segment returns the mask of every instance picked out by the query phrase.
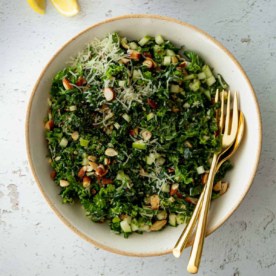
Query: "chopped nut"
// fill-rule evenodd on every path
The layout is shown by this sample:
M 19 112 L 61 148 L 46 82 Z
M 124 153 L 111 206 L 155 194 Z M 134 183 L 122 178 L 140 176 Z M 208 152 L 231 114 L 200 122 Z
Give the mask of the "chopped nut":
M 79 133 L 80 132 L 76 131 L 72 133 L 71 136 L 74 141 L 77 141 L 79 137 Z
M 150 197 L 150 200 L 151 208 L 154 210 L 160 209 L 159 208 L 160 199 L 158 195 L 153 195 Z
M 170 195 L 172 196 L 176 194 L 178 190 L 179 186 L 179 184 L 177 183 L 173 183 L 175 184 L 172 184 L 170 191 Z
M 128 56 L 129 58 L 134 60 L 139 61 L 139 60 L 141 57 L 141 53 L 137 51 L 133 50 L 128 50 Z
M 96 169 L 96 175 L 100 177 L 102 177 L 107 174 L 108 171 L 104 166 L 100 164 Z
M 130 62 L 130 59 L 126 58 L 121 58 L 120 61 L 120 63 L 124 64 L 128 64 L 126 63 Z
M 91 179 L 87 176 L 84 176 L 83 181 L 83 186 L 84 188 L 88 188 L 89 187 L 91 183 Z
M 139 175 L 142 176 L 146 176 L 149 174 L 142 168 L 140 168 Z
M 63 85 L 66 90 L 69 90 L 73 88 L 72 84 L 70 83 L 68 79 L 64 78 L 62 81 Z
M 198 201 L 198 199 L 197 198 L 187 197 L 186 196 L 185 201 L 194 205 L 196 205 Z
M 204 186 L 207 182 L 209 173 L 204 173 L 202 176 L 201 181 Z
M 105 185 L 112 184 L 113 181 L 114 180 L 110 179 L 103 178 L 101 181 L 102 184 Z
M 158 65 L 150 58 L 146 58 L 146 59 L 143 63 L 143 65 L 150 69 L 150 68 L 154 68 Z
M 186 145 L 188 148 L 192 148 L 192 144 L 188 141 L 185 141 L 184 145 L 185 143 L 185 147 Z
M 87 82 L 85 78 L 80 76 L 77 81 L 76 84 L 78 86 L 82 86 L 86 84 Z
M 139 131 L 138 127 L 135 128 L 129 131 L 129 134 L 134 137 L 138 135 L 138 131 Z
M 88 165 L 92 167 L 92 170 L 95 170 L 95 172 L 98 167 L 98 164 L 92 161 L 87 162 L 90 164 Z
M 66 180 L 60 180 L 60 185 L 61 187 L 65 187 L 69 186 L 69 182 Z
M 150 227 L 150 231 L 156 231 L 160 230 L 167 224 L 167 220 L 160 220 L 155 222 L 154 222 L 152 226 Z
M 181 111 L 180 110 L 178 107 L 174 106 L 172 108 L 172 112 L 176 113 Z
M 86 170 L 87 172 L 87 168 L 88 167 L 84 166 L 79 170 L 78 175 L 79 178 L 83 178 L 85 174 Z
M 107 148 L 105 151 L 105 155 L 112 157 L 119 155 L 118 154 L 118 153 L 115 149 L 111 148 Z
M 91 161 L 95 162 L 97 158 L 98 157 L 94 156 L 91 155 L 86 158 L 90 161 Z
M 104 158 L 104 165 L 110 165 L 111 161 L 109 158 Z
M 220 192 L 222 188 L 222 183 L 223 182 L 219 181 L 213 186 L 213 190 L 217 192 Z
M 178 63 L 178 60 L 176 56 L 172 56 L 171 59 L 172 63 L 174 64 Z
M 106 88 L 104 88 L 103 94 L 104 92 L 104 97 L 105 97 L 107 101 L 112 101 L 115 97 L 115 93 L 113 89 L 108 87 Z
M 221 188 L 220 195 L 224 194 L 227 190 L 229 186 L 229 183 L 225 182 L 222 182 L 221 184 Z
M 54 180 L 57 174 L 56 171 L 53 170 L 50 174 L 50 177 Z
M 50 120 L 46 122 L 45 125 L 45 129 L 50 130 L 52 130 L 54 126 L 54 121 L 52 120 Z
M 152 133 L 150 131 L 146 130 L 142 130 L 141 133 L 141 135 L 144 141 L 149 141 L 151 139 L 152 135 Z
M 176 171 L 175 170 L 173 167 L 171 167 L 167 169 L 168 173 L 172 173 Z

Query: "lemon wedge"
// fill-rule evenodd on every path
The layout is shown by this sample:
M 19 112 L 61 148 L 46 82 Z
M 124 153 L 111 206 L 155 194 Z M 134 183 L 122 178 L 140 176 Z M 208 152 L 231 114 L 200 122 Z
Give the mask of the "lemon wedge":
M 79 6 L 77 0 L 51 0 L 51 1 L 54 6 L 62 15 L 67 16 L 72 16 L 76 15 L 79 11 Z
M 46 5 L 45 0 L 27 0 L 28 3 L 34 11 L 38 13 L 43 14 L 45 13 L 45 9 Z

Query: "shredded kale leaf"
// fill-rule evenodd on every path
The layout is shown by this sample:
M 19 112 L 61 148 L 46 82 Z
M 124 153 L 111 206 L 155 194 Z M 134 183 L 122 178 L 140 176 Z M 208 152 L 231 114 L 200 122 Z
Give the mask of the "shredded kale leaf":
M 53 170 L 51 176 L 61 188 L 60 193 L 63 203 L 80 202 L 89 218 L 95 222 L 108 222 L 112 231 L 127 237 L 133 232 L 139 233 L 162 230 L 166 225 L 176 226 L 185 222 L 189 219 L 206 181 L 211 158 L 221 147 L 221 138 L 218 132 L 216 113 L 218 106 L 214 101 L 216 90 L 222 91 L 228 86 L 221 75 L 216 75 L 208 64 L 195 52 L 181 49 L 161 36 L 155 37 L 146 36 L 138 41 L 128 40 L 117 33 L 107 35 L 103 40 L 95 39 L 65 68 L 55 75 L 50 92 L 48 116 L 45 120 L 45 136 L 48 143 L 50 162 Z M 226 162 L 216 176 L 215 182 L 221 181 L 231 166 L 230 162 Z M 213 199 L 222 195 L 218 188 L 213 194 Z

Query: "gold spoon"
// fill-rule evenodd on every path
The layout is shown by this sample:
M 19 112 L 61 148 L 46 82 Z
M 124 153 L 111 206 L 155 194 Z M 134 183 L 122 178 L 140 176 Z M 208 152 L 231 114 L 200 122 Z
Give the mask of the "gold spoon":
M 186 246 L 189 239 L 195 227 L 200 211 L 204 193 L 205 193 L 205 186 L 202 192 L 194 211 L 191 218 L 189 222 L 184 229 L 177 242 L 174 248 L 173 249 L 173 254 L 176 258 L 180 257 L 181 254 Z M 218 171 L 222 164 L 230 158 L 237 150 L 242 140 L 244 132 L 245 126 L 245 121 L 243 113 L 240 111 L 239 117 L 239 121 L 238 132 L 236 138 L 236 139 L 233 145 L 227 152 L 222 155 L 222 159 L 220 159 L 218 163 L 216 168 L 216 172 Z

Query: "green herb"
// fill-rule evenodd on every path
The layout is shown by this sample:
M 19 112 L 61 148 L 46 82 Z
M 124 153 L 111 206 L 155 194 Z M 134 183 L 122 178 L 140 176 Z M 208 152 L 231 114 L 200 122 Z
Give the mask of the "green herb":
M 190 217 L 195 203 L 203 188 L 202 182 L 203 174 L 210 166 L 209 160 L 221 146 L 221 137 L 216 135 L 218 128 L 215 116 L 217 106 L 214 102 L 215 91 L 228 87 L 221 75 L 217 76 L 197 53 L 185 50 L 184 54 L 171 42 L 159 35 L 155 37 L 146 36 L 137 41 L 129 41 L 115 33 L 101 40 L 95 38 L 69 65 L 54 76 L 50 94 L 50 109 L 47 124 L 46 137 L 51 158 L 52 176 L 57 184 L 61 185 L 61 196 L 64 203 L 79 201 L 92 221 L 97 222 L 107 221 L 114 232 L 123 233 L 126 238 L 133 232 L 158 231 L 166 224 L 173 226 L 183 223 Z M 225 163 L 216 177 L 216 181 L 221 180 L 230 168 L 230 163 Z M 213 193 L 213 198 L 219 197 L 219 193 Z

